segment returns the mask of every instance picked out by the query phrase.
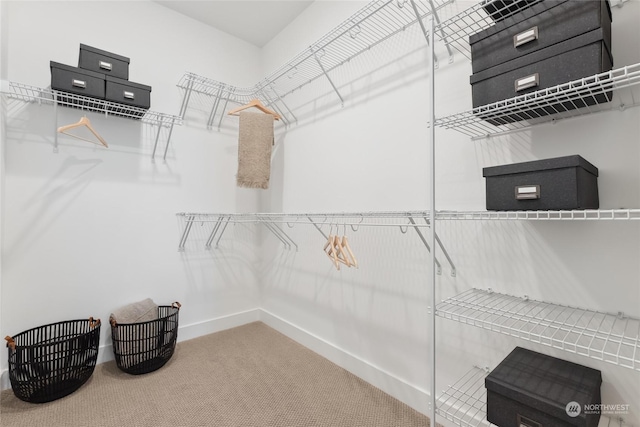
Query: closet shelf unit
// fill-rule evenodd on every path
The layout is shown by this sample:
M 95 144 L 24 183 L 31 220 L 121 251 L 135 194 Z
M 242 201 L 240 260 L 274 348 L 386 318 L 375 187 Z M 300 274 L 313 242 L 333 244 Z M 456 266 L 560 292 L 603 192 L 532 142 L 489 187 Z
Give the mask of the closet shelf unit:
M 102 113 L 108 116 L 122 117 L 137 120 L 146 124 L 158 127 L 153 150 L 152 158 L 155 156 L 162 128 L 168 129 L 168 133 L 163 158 L 166 158 L 167 151 L 174 125 L 183 125 L 180 117 L 148 110 L 123 104 L 66 92 L 62 92 L 48 88 L 41 88 L 14 82 L 9 82 L 7 91 L 1 92 L 9 98 L 28 103 L 36 103 L 42 105 L 53 105 L 56 118 L 55 146 L 57 150 L 57 106 L 60 105 L 98 113 Z
M 329 237 L 322 228 L 328 230 L 328 235 L 339 234 L 342 230 L 346 236 L 348 227 L 352 232 L 356 232 L 362 227 L 397 227 L 402 234 L 406 234 L 409 229 L 413 229 L 429 252 L 432 246 L 428 243 L 422 230 L 430 227 L 429 212 L 421 211 L 379 211 L 381 212 L 299 213 L 176 213 L 177 217 L 183 224 L 182 232 L 178 246 L 178 251 L 184 251 L 194 224 L 214 223 L 211 230 L 207 229 L 208 235 L 205 240 L 204 249 L 211 249 L 214 242 L 216 249 L 226 229 L 229 224 L 262 224 L 282 242 L 287 249 L 294 247 L 297 251 L 299 247 L 285 230 L 293 228 L 297 225 L 313 225 L 326 241 Z M 452 276 L 456 276 L 456 267 L 444 245 L 436 234 L 434 247 L 437 245 L 445 258 Z M 442 264 L 436 257 L 435 261 L 437 274 L 442 274 Z
M 458 131 L 474 139 L 482 138 L 527 129 L 537 124 L 618 109 L 622 110 L 640 105 L 640 63 L 638 63 L 559 85 L 483 106 L 464 112 L 437 119 L 434 126 Z M 594 99 L 607 95 L 610 100 L 612 90 L 616 95 L 610 103 L 596 104 Z M 496 126 L 483 119 L 488 119 L 501 124 Z M 543 111 L 554 111 L 553 115 L 543 115 Z M 580 109 L 575 106 L 588 104 Z
M 640 320 L 628 317 L 622 313 L 610 314 L 522 298 L 471 288 L 462 294 L 435 304 L 436 310 L 430 310 L 432 325 L 430 342 L 435 348 L 435 317 L 453 320 L 628 368 L 636 371 L 640 370 Z M 430 168 L 435 169 L 435 154 L 436 128 L 452 129 L 468 136 L 473 140 L 526 130 L 543 123 L 554 122 L 561 119 L 616 109 L 622 110 L 640 105 L 640 64 L 633 64 L 589 77 L 441 118 L 436 117 L 434 96 L 435 86 L 434 63 L 430 71 Z M 439 395 L 432 394 L 430 412 L 461 426 L 489 426 L 486 417 L 486 390 L 483 382 L 489 370 L 475 367 Z M 640 209 L 612 209 L 607 210 L 555 211 L 482 211 L 474 212 L 436 211 L 432 230 L 437 230 L 437 220 L 640 220 Z M 493 21 L 483 9 L 487 2 L 480 2 L 441 23 L 429 21 L 429 36 L 446 43 L 467 58 L 471 59 L 468 37 L 493 25 Z M 570 108 L 579 105 L 589 104 L 595 95 L 613 93 L 612 102 L 580 108 Z M 602 416 L 600 426 L 623 426 L 623 418 L 609 418 Z M 435 352 L 432 348 L 431 389 L 436 391 Z M 431 191 L 431 206 L 435 207 L 435 174 L 432 170 Z M 432 287 L 430 300 L 437 301 L 435 277 L 428 284 Z M 535 111 L 545 107 L 556 114 L 542 116 Z M 493 125 L 480 118 L 480 116 L 501 124 Z M 516 14 L 527 5 L 523 3 L 523 7 L 510 13 Z M 621 0 L 616 5 L 622 7 L 625 0 Z M 500 0 L 493 0 L 499 6 Z
M 486 420 L 486 389 L 484 383 L 485 378 L 491 370 L 487 368 L 473 367 L 453 384 L 443 391 L 438 398 L 438 405 L 437 414 L 446 419 L 461 427 L 483 427 L 494 426 Z M 602 415 L 599 423 L 599 427 L 622 427 L 625 425 L 623 417 L 619 417 Z
M 182 76 L 177 86 L 185 91 L 179 114 L 183 119 L 193 93 L 209 98 L 207 105 L 210 109 L 207 125 L 210 129 L 216 121 L 218 129 L 227 110 L 228 104 L 243 104 L 254 98 L 260 98 L 266 106 L 278 112 L 286 126 L 297 121 L 296 116 L 283 100 L 286 96 L 319 79 L 326 80 L 343 105 L 344 99 L 331 76 L 332 71 L 346 64 L 354 58 L 417 23 L 423 26 L 422 20 L 433 14 L 434 18 L 439 22 L 438 11 L 454 0 L 375 0 L 368 4 L 301 53 L 251 87 L 237 87 L 189 72 Z
M 640 371 L 640 319 L 630 318 L 621 313 L 611 314 L 585 309 L 532 300 L 526 296 L 520 297 L 493 292 L 492 290 L 471 289 L 453 297 L 445 300 L 436 305 L 436 315 L 445 318 L 566 351 L 635 370 Z

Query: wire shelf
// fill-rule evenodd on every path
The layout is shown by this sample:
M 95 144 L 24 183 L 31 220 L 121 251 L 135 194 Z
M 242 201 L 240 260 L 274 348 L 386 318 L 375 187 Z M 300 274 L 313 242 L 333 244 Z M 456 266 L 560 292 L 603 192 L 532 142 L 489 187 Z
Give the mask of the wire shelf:
M 238 87 L 188 72 L 182 76 L 177 86 L 185 90 L 180 114 L 183 118 L 192 91 L 212 97 L 213 103 L 207 125 L 212 126 L 217 116 L 221 122 L 224 113 L 218 113 L 221 101 L 225 104 L 229 102 L 242 104 L 256 98 L 262 99 L 265 105 L 279 113 L 285 124 L 297 118 L 284 102 L 283 98 L 302 87 L 322 78 L 327 80 L 342 102 L 344 101 L 330 77 L 330 73 L 359 55 L 417 23 L 419 19 L 423 19 L 451 2 L 451 0 L 375 0 L 365 6 L 305 50 L 251 87 Z
M 462 377 L 446 389 L 441 394 L 437 399 L 436 412 L 437 414 L 459 426 L 474 427 L 492 425 L 486 421 L 486 390 L 484 384 L 484 380 L 489 371 L 477 367 L 473 367 Z
M 437 211 L 436 220 L 579 220 L 640 220 L 640 209 L 612 209 L 610 210 L 585 210 L 539 211 Z
M 640 96 L 631 89 L 622 93 L 621 89 L 628 88 L 640 84 L 640 63 L 638 63 L 559 85 L 483 106 L 435 120 L 435 126 L 456 130 L 473 138 L 481 138 L 527 128 L 541 123 L 600 112 L 634 107 L 640 105 Z M 604 99 L 612 101 L 612 91 L 616 91 L 619 101 L 614 103 L 602 103 Z
M 441 393 L 437 400 L 436 414 L 452 422 L 456 425 L 464 427 L 494 426 L 486 420 L 486 390 L 484 381 L 490 370 L 477 367 L 473 367 L 458 380 Z M 598 427 L 621 427 L 625 425 L 624 421 L 622 417 L 613 417 L 601 415 Z
M 436 315 L 448 319 L 475 326 L 584 356 L 636 370 L 640 370 L 640 320 L 626 316 L 621 313 L 614 315 L 590 310 L 538 301 L 474 288 L 459 295 L 441 302 L 436 307 Z
M 37 87 L 14 82 L 9 82 L 9 91 L 5 93 L 10 99 L 15 99 L 29 103 L 38 103 L 48 105 L 56 104 L 88 111 L 97 112 L 115 116 L 138 120 L 144 123 L 166 127 L 176 125 L 181 125 L 183 120 L 179 117 L 152 111 L 105 100 L 44 88 Z
M 495 15 L 499 15 L 503 19 L 508 17 L 530 7 L 533 1 L 523 2 L 505 2 L 502 0 L 491 0 L 493 1 L 480 2 L 451 17 L 434 27 L 434 31 L 438 39 L 446 42 L 467 58 L 471 60 L 471 52 L 468 40 L 470 36 L 494 25 L 495 21 L 484 9 L 486 7 L 493 10 Z M 517 3 L 521 3 L 520 7 Z

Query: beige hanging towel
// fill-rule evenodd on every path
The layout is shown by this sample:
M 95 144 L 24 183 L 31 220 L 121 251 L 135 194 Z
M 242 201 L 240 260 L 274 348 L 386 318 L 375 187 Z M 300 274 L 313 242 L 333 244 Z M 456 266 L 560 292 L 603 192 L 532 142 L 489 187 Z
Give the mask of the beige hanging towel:
M 271 156 L 271 151 L 274 140 L 274 116 L 270 114 L 243 111 L 239 113 L 239 133 L 237 186 L 241 187 L 266 189 L 269 187 Z

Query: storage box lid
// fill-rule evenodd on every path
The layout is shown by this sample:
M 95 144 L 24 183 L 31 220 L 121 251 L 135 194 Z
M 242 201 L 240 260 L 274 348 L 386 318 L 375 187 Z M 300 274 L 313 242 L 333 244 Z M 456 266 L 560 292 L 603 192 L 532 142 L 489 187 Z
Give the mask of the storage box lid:
M 80 51 L 84 50 L 92 52 L 98 54 L 102 56 L 108 57 L 121 61 L 128 63 L 130 63 L 130 58 L 126 57 L 110 52 L 93 47 L 84 44 L 80 44 Z
M 530 5 L 526 8 L 498 22 L 484 30 L 478 32 L 469 36 L 469 43 L 474 44 L 485 38 L 492 36 L 499 32 L 516 25 L 541 13 L 545 12 L 571 0 L 541 0 L 538 2 Z M 609 20 L 612 21 L 612 15 L 610 7 L 609 0 L 600 0 L 605 2 Z
M 59 69 L 77 74 L 84 75 L 101 79 L 106 79 L 104 74 L 76 67 L 67 65 L 52 61 L 50 61 L 50 68 L 52 69 L 54 68 Z
M 540 0 L 537 2 L 529 5 L 525 8 L 514 14 L 497 22 L 493 25 L 483 30 L 469 36 L 469 43 L 474 44 L 485 38 L 495 35 L 495 34 L 513 26 L 534 16 L 544 12 L 570 0 Z
M 105 78 L 106 78 L 107 82 L 111 82 L 127 86 L 141 90 L 145 90 L 146 91 L 151 92 L 152 88 L 153 87 L 149 86 L 143 84 L 132 82 L 128 80 L 117 78 L 106 74 Z
M 579 155 L 570 155 L 572 156 L 559 157 L 526 162 L 509 164 L 483 168 L 483 177 L 487 177 L 523 173 L 556 169 L 576 167 L 580 167 L 593 175 L 598 176 L 598 169 L 592 164 Z
M 485 379 L 485 385 L 487 389 L 523 404 L 575 425 L 584 424 L 587 415 L 583 410 L 578 417 L 570 417 L 567 413 L 567 405 L 571 402 L 576 402 L 583 409 L 585 404 L 599 403 L 600 387 L 602 382 L 601 371 L 522 348 L 517 346 Z
M 476 83 L 516 69 L 524 67 L 545 60 L 602 40 L 606 51 L 613 65 L 613 59 L 608 45 L 604 36 L 604 31 L 601 27 L 591 31 L 564 41 L 492 67 L 481 71 L 470 76 L 470 82 L 472 85 Z

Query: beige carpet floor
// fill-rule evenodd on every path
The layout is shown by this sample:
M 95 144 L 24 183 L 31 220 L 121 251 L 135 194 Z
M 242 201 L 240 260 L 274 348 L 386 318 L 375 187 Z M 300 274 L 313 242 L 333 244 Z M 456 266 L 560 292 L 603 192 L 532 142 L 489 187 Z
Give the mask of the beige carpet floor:
M 0 426 L 5 427 L 165 427 L 213 426 L 221 427 L 425 427 L 429 425 L 428 418 L 259 321 L 247 325 L 179 343 L 172 359 L 160 370 L 144 375 L 134 376 L 121 372 L 113 361 L 98 365 L 89 381 L 74 393 L 64 398 L 44 404 L 31 404 L 18 400 L 10 390 L 2 391 L 0 402 Z

